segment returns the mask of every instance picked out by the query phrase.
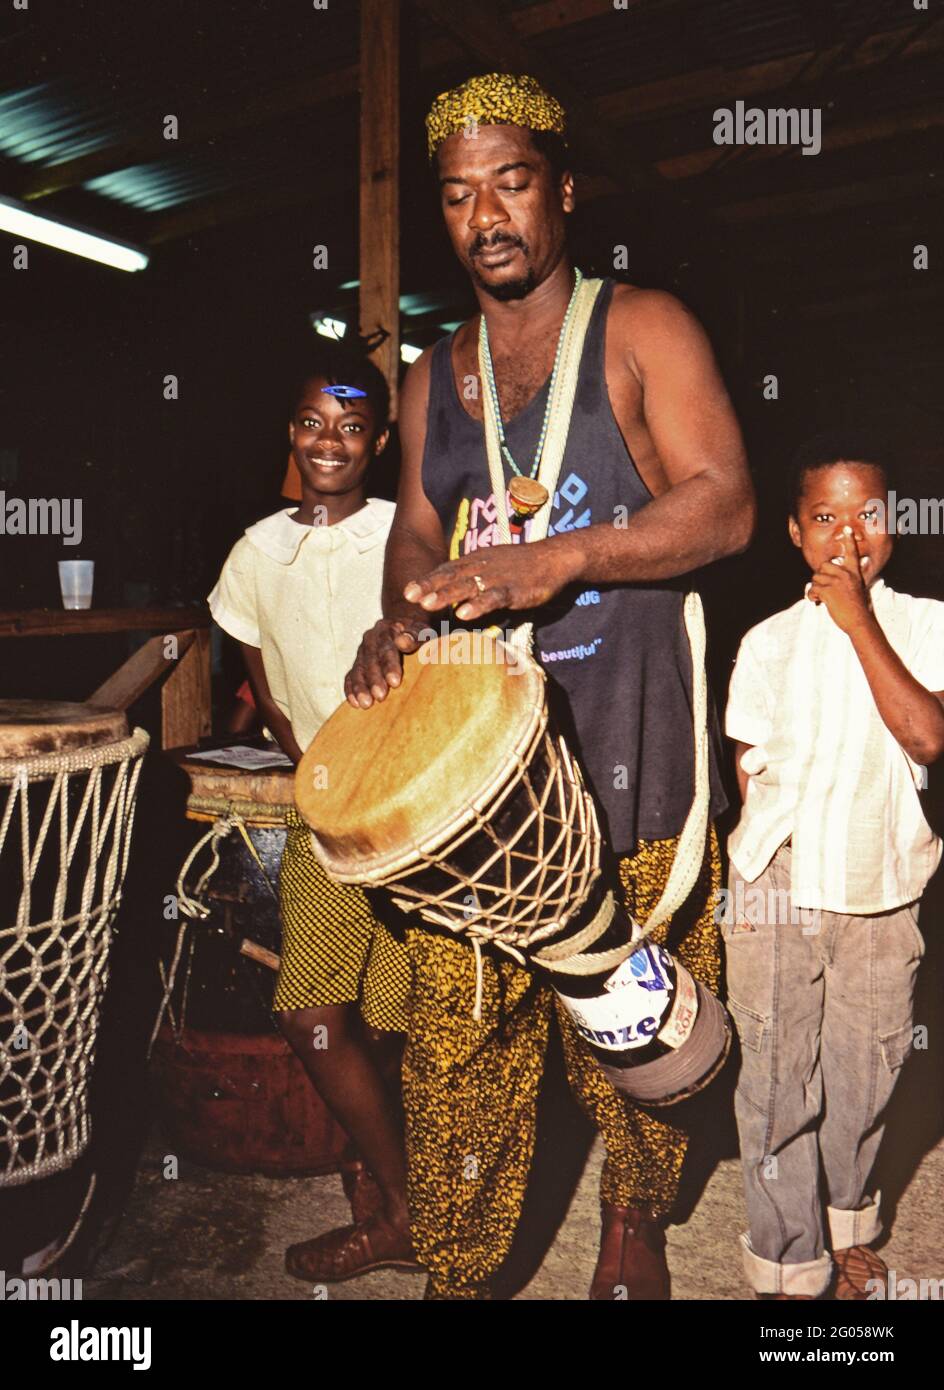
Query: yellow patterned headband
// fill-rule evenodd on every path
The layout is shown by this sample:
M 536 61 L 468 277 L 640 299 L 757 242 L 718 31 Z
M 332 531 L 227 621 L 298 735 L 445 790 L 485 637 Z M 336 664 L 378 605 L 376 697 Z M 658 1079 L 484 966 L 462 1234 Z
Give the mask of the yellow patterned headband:
M 566 119 L 564 109 L 533 77 L 495 73 L 474 77 L 452 90 L 437 96 L 426 119 L 429 155 L 431 159 L 440 144 L 452 134 L 481 125 L 512 125 L 543 131 L 552 131 L 564 137 Z

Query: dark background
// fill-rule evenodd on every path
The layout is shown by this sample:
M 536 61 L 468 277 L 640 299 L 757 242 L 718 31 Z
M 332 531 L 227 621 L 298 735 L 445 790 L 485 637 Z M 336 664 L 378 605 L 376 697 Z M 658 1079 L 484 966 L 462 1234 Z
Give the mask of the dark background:
M 286 453 L 286 396 L 319 310 L 356 322 L 357 230 L 357 3 L 337 0 L 319 13 L 306 0 L 144 5 L 72 0 L 6 12 L 0 24 L 0 193 L 27 198 L 49 168 L 72 171 L 38 206 L 150 247 L 149 269 L 128 275 L 31 244 L 28 271 L 12 269 L 13 238 L 0 235 L 0 487 L 13 497 L 81 496 L 85 537 L 76 549 L 52 537 L 0 537 L 0 610 L 58 605 L 57 558 L 94 558 L 96 606 L 201 601 L 243 527 L 277 507 Z M 499 66 L 511 38 L 533 56 L 532 71 L 559 73 L 595 113 L 574 145 L 580 203 L 571 223 L 573 256 L 587 273 L 612 273 L 614 245 L 629 247 L 629 281 L 674 290 L 707 324 L 744 429 L 762 510 L 751 550 L 705 575 L 713 677 L 719 702 L 741 633 L 800 594 L 804 569 L 786 539 L 782 487 L 786 463 L 800 439 L 836 424 L 877 425 L 894 437 L 904 495 L 944 496 L 942 416 L 942 20 L 940 0 L 921 12 L 902 0 L 721 0 L 643 0 L 617 12 L 607 1 L 456 6 L 494 23 L 494 59 L 417 3 L 404 6 L 402 142 L 402 339 L 423 347 L 475 309 L 463 272 L 452 262 L 426 163 L 422 118 L 432 96 L 473 73 Z M 180 787 L 153 758 L 143 788 L 130 899 L 142 930 L 116 959 L 120 992 L 152 986 L 154 937 L 146 935 L 185 834 Z M 134 638 L 0 641 L 0 695 L 81 700 L 120 662 Z M 757 106 L 822 107 L 824 150 L 813 159 L 792 148 L 714 148 L 712 111 L 740 99 Z M 940 1056 L 918 1057 L 895 1103 L 909 1113 L 908 1142 L 894 1160 L 903 1169 L 940 1130 Z M 902 538 L 886 577 L 904 591 L 944 598 L 942 537 Z M 923 910 L 932 950 L 918 1020 L 933 1019 L 939 886 Z M 241 675 L 230 643 L 217 644 L 216 706 L 223 712 Z M 373 479 L 377 495 L 395 494 L 396 439 Z M 149 696 L 131 715 L 158 733 L 156 696 Z M 180 119 L 180 141 L 161 142 L 161 120 L 170 112 Z M 940 773 L 932 768 L 928 810 L 937 819 Z M 313 245 L 329 247 L 329 270 L 312 270 Z M 120 1069 L 107 1081 L 112 1099 L 131 1083 Z M 178 377 L 179 400 L 163 400 L 163 377 Z M 915 245 L 928 245 L 930 269 L 913 268 Z M 778 400 L 763 399 L 763 378 L 778 376 Z
M 49 158 L 99 160 L 114 172 L 69 185 L 32 204 L 148 245 L 154 259 L 144 273 L 126 274 L 32 244 L 28 271 L 12 270 L 12 237 L 0 241 L 0 325 L 5 357 L 0 388 L 0 484 L 10 496 L 82 496 L 85 534 L 81 547 L 63 548 L 57 538 L 3 538 L 0 548 L 0 608 L 57 605 L 56 558 L 95 558 L 97 604 L 202 599 L 229 547 L 246 523 L 276 506 L 285 454 L 285 395 L 319 309 L 356 321 L 356 291 L 339 288 L 357 277 L 357 91 L 320 101 L 317 93 L 357 60 L 357 3 L 333 0 L 323 13 L 302 2 L 134 7 L 74 0 L 5 16 L 0 40 L 0 188 L 23 197 Z M 727 657 L 738 632 L 795 595 L 801 574 L 786 544 L 778 484 L 798 440 L 834 422 L 878 423 L 897 439 L 913 496 L 941 494 L 941 145 L 943 24 L 934 0 L 927 14 L 900 3 L 637 3 L 625 11 L 575 0 L 569 5 L 495 5 L 507 33 L 512 15 L 572 11 L 576 22 L 524 33 L 525 47 L 608 114 L 601 127 L 627 157 L 622 178 L 610 176 L 590 133 L 575 144 L 581 203 L 571 223 L 574 258 L 588 272 L 613 273 L 613 246 L 628 247 L 630 270 L 619 277 L 676 291 L 707 324 L 744 429 L 762 505 L 761 525 L 750 554 L 711 573 L 717 641 Z M 434 93 L 487 65 L 443 34 L 419 5 L 403 8 L 402 249 L 403 339 L 423 347 L 475 308 L 464 274 L 452 261 L 426 166 L 422 117 Z M 738 94 L 751 105 L 821 105 L 825 147 L 814 159 L 790 148 L 714 148 L 712 111 Z M 890 580 L 918 593 L 940 593 L 939 537 L 901 542 Z M 273 92 L 310 79 L 311 106 L 273 115 Z M 377 470 L 375 491 L 393 495 L 396 448 Z M 67 664 L 78 695 L 89 681 L 76 647 Z M 178 114 L 180 141 L 160 141 L 161 119 Z M 329 270 L 312 270 L 312 245 L 328 246 Z M 226 133 L 226 113 L 248 110 L 252 121 Z M 913 269 L 913 246 L 929 246 L 930 269 Z M 165 374 L 178 376 L 180 399 L 163 400 Z M 763 378 L 776 373 L 780 399 L 763 400 Z M 5 667 L 8 690 L 26 678 Z

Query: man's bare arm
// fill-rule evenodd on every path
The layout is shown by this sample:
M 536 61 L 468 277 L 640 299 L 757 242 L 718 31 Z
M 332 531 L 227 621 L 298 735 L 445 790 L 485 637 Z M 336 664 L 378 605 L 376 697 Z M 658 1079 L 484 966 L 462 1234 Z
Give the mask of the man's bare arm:
M 439 518 L 422 489 L 422 464 L 425 451 L 431 348 L 420 357 L 407 374 L 400 398 L 399 423 L 402 457 L 396 516 L 386 546 L 382 598 L 383 618 L 365 633 L 355 662 L 345 681 L 345 693 L 350 705 L 367 708 L 401 683 L 402 655 L 417 650 L 419 632 L 430 625 L 425 611 L 404 599 L 403 590 L 410 577 L 434 568 L 445 560 L 448 553 Z
M 673 578 L 745 549 L 753 532 L 756 510 L 741 432 L 707 336 L 698 321 L 672 296 L 656 292 L 639 292 L 629 298 L 614 330 L 626 342 L 627 366 L 641 383 L 644 419 L 670 487 L 629 519 L 624 527 L 605 525 L 588 528 L 580 540 L 586 542 L 578 576 L 582 581 L 625 582 Z
M 754 530 L 755 504 L 739 427 L 705 333 L 691 314 L 671 296 L 641 291 L 621 308 L 615 331 L 626 341 L 626 367 L 641 383 L 644 419 L 667 481 L 668 489 L 627 519 L 619 516 L 523 547 L 491 547 L 431 572 L 409 576 L 418 585 L 409 595 L 428 612 L 458 604 L 458 617 L 471 621 L 495 610 L 540 607 L 569 583 L 656 582 L 681 575 L 745 548 Z M 486 590 L 480 593 L 472 575 L 478 574 Z
M 448 554 L 439 518 L 425 494 L 422 483 L 422 465 L 425 448 L 432 348 L 420 357 L 407 374 L 400 400 L 399 422 L 402 458 L 396 515 L 387 545 L 384 570 L 383 601 L 383 617 L 408 621 L 425 619 L 423 612 L 403 598 L 403 587 L 421 565 L 424 571 L 442 562 Z

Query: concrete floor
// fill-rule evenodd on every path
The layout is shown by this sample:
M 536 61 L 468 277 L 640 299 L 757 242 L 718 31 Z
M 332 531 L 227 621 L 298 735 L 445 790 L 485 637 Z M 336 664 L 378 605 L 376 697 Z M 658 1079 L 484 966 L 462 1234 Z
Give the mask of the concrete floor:
M 288 1244 L 351 1220 L 338 1177 L 283 1179 L 221 1174 L 181 1161 L 177 1180 L 163 1177 L 164 1146 L 156 1133 L 148 1143 L 122 1223 L 85 1286 L 86 1299 L 149 1300 L 308 1300 L 314 1290 L 283 1273 L 283 1251 Z M 739 1162 L 730 1156 L 718 1162 L 685 1223 L 669 1229 L 668 1248 L 675 1298 L 685 1300 L 739 1300 L 748 1296 L 738 1260 L 737 1233 L 745 1228 Z M 542 1260 L 540 1244 L 528 1253 L 540 1265 L 514 1296 L 529 1300 L 585 1300 L 597 1253 L 598 1219 L 597 1193 L 602 1152 L 598 1141 L 591 1148 L 564 1218 Z M 881 1253 L 900 1279 L 944 1276 L 944 1222 L 941 1199 L 944 1188 L 944 1140 L 922 1157 L 898 1199 L 892 1232 Z M 421 1299 L 424 1277 L 382 1271 L 329 1289 L 326 1296 L 343 1300 L 388 1300 Z

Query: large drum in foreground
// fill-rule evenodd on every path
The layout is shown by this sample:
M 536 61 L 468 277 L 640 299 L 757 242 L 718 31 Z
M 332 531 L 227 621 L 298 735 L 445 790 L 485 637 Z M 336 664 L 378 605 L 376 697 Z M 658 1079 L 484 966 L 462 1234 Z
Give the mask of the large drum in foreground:
M 63 1171 L 77 1161 L 89 1143 L 88 1093 L 102 999 L 107 982 L 112 931 L 128 862 L 137 784 L 148 735 L 139 728 L 129 738 L 124 714 L 79 704 L 0 701 L 0 1187 L 24 1184 Z
M 279 1177 L 335 1172 L 347 1138 L 318 1095 L 299 1060 L 275 1028 L 271 1010 L 281 936 L 277 890 L 280 863 L 286 837 L 285 815 L 292 802 L 294 773 L 289 770 L 252 771 L 183 758 L 176 759 L 190 780 L 186 816 L 202 832 L 231 827 L 215 841 L 219 863 L 200 895 L 208 915 L 187 926 L 169 1021 L 160 1028 L 151 1056 L 163 1124 L 176 1152 L 211 1168 Z M 209 853 L 193 862 L 187 887 L 212 858 Z
M 312 831 L 314 854 L 337 881 L 388 888 L 399 905 L 438 927 L 497 947 L 547 973 L 572 1019 L 617 1088 L 649 1104 L 672 1104 L 700 1090 L 719 1071 L 730 1045 L 730 1025 L 724 1008 L 663 948 L 649 943 L 610 890 L 601 869 L 601 838 L 595 808 L 563 740 L 549 723 L 542 670 L 533 660 L 485 634 L 458 632 L 423 647 L 405 661 L 402 685 L 366 712 L 344 705 L 322 727 L 300 764 L 296 778 L 296 804 Z

